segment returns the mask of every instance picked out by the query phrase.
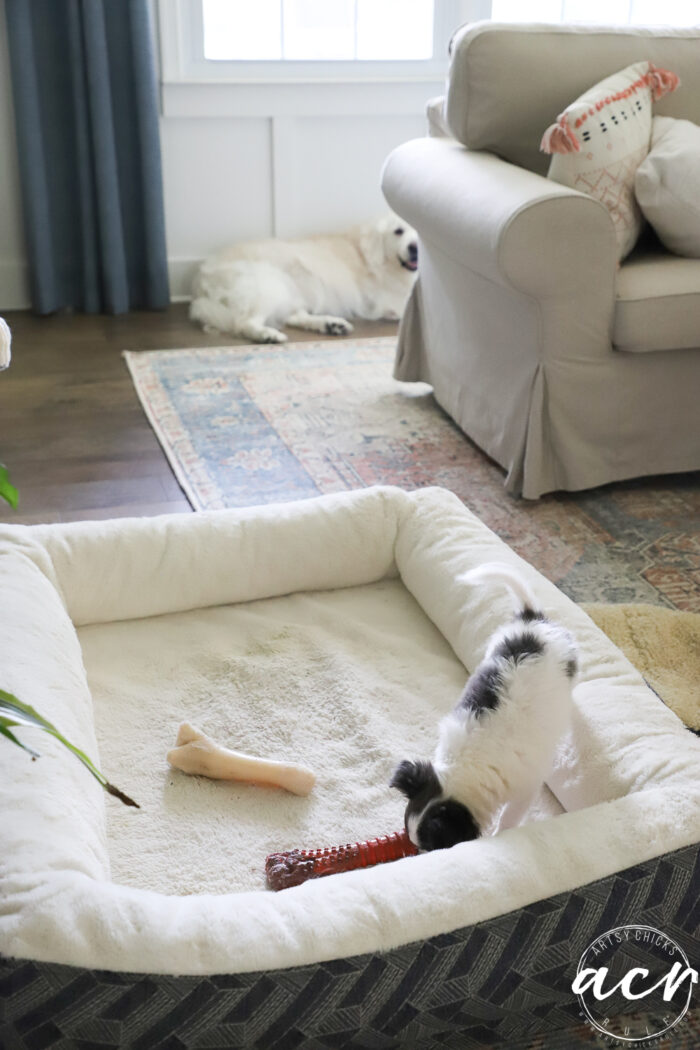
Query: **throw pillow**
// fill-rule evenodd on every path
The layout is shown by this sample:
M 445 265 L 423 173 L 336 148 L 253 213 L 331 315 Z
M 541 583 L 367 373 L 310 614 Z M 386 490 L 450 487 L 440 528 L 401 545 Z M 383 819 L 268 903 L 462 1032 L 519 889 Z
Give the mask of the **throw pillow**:
M 678 255 L 700 258 L 700 127 L 691 121 L 666 117 L 654 117 L 650 152 L 637 170 L 635 181 L 635 189 L 637 200 L 644 215 L 666 247 Z
M 548 174 L 549 178 L 595 197 L 608 208 L 615 226 L 620 260 L 632 249 L 642 227 L 642 217 L 634 195 L 634 181 L 637 168 L 649 152 L 652 120 L 651 103 L 677 87 L 680 79 L 673 73 L 655 68 L 649 61 L 643 61 L 632 65 L 599 82 L 567 107 L 557 120 L 544 134 L 540 149 L 553 155 Z

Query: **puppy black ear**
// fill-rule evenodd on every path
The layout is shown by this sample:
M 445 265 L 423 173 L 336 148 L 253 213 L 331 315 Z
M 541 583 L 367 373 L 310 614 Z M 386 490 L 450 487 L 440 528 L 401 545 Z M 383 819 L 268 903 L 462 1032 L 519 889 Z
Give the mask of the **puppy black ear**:
M 404 760 L 396 767 L 390 782 L 390 787 L 396 788 L 400 791 L 410 800 L 415 798 L 418 794 L 427 789 L 433 794 L 439 794 L 441 787 L 434 768 L 430 761 L 415 761 Z

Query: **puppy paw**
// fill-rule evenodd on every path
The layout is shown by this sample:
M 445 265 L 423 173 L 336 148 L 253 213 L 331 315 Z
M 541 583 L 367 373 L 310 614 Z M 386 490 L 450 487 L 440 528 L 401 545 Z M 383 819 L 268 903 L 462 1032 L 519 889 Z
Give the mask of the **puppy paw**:
M 326 334 L 339 336 L 350 334 L 353 330 L 353 325 L 344 319 L 340 318 L 329 318 L 325 323 L 325 330 Z

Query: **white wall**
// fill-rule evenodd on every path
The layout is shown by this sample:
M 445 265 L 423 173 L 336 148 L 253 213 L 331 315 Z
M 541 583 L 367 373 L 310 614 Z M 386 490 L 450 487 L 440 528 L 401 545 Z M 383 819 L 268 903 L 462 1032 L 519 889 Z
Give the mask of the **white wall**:
M 159 39 L 165 81 L 161 86 L 161 135 L 168 253 L 172 298 L 187 297 L 195 269 L 203 257 L 232 241 L 266 237 L 293 237 L 322 232 L 337 232 L 387 211 L 380 189 L 380 170 L 389 152 L 401 142 L 426 133 L 425 104 L 429 97 L 443 91 L 443 81 L 362 83 L 234 83 L 191 80 L 179 83 L 172 54 L 178 35 L 172 4 L 160 4 L 161 23 L 153 6 L 154 32 Z M 485 0 L 463 0 L 464 11 L 470 11 Z
M 171 291 L 174 299 L 187 293 L 196 264 L 206 255 L 229 241 L 270 236 L 291 237 L 320 232 L 336 232 L 387 210 L 379 188 L 380 169 L 389 151 L 404 140 L 426 133 L 424 116 L 416 115 L 368 115 L 236 118 L 170 117 L 162 120 L 163 168 Z
M 442 88 L 439 82 L 375 85 L 276 85 L 270 90 L 212 85 L 165 86 L 162 92 L 161 134 L 168 257 L 173 298 L 186 297 L 194 268 L 202 258 L 228 241 L 269 236 L 293 236 L 341 230 L 386 210 L 379 187 L 380 168 L 387 154 L 402 141 L 425 134 L 424 101 Z M 29 299 L 4 15 L 4 0 L 0 0 L 0 255 L 0 310 L 28 307 Z

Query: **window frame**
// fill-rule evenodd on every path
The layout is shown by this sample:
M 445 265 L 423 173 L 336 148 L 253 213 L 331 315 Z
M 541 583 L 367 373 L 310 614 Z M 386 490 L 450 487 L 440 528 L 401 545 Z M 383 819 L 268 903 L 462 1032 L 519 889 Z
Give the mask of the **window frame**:
M 455 28 L 466 21 L 490 17 L 491 0 L 435 0 L 433 58 L 416 60 L 347 60 L 317 61 L 281 60 L 233 61 L 205 59 L 203 51 L 203 17 L 201 0 L 158 0 L 158 20 L 160 40 L 162 80 L 164 84 L 275 84 L 433 82 L 446 76 L 448 62 L 447 51 L 450 38 Z

